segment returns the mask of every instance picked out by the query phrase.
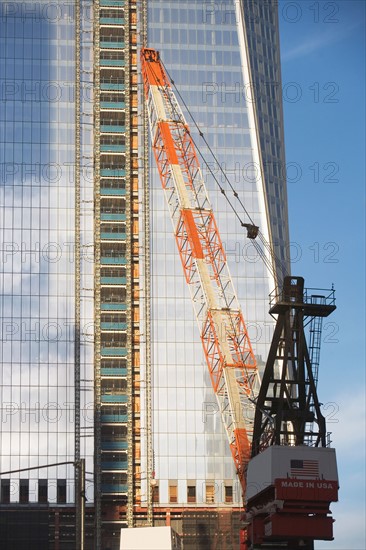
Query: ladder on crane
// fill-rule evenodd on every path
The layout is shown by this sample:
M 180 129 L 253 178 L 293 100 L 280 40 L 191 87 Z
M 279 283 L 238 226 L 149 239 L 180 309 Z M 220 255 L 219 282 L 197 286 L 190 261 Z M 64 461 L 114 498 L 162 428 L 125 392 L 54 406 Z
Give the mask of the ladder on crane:
M 319 316 L 316 316 L 311 318 L 309 333 L 310 335 L 309 349 L 310 357 L 310 361 L 312 366 L 313 374 L 315 385 L 317 385 L 318 379 L 320 356 L 321 343 L 323 322 L 323 318 Z M 311 302 L 320 305 L 325 304 L 325 295 L 317 295 L 311 294 Z

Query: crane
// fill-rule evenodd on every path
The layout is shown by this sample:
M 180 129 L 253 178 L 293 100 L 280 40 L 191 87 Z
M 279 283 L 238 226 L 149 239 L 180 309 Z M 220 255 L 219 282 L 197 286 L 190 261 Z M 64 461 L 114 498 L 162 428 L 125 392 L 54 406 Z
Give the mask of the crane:
M 259 393 L 260 382 L 256 362 L 241 309 L 236 296 L 219 232 L 203 179 L 188 125 L 179 106 L 157 51 L 145 48 L 141 53 L 142 74 L 149 117 L 152 146 L 172 220 L 174 233 L 186 280 L 190 291 L 213 389 L 218 402 L 233 458 L 244 493 L 245 489 L 245 469 L 250 458 L 252 433 L 255 411 L 255 402 Z
M 304 280 L 300 277 L 284 276 L 283 289 L 275 293 L 270 313 L 277 316 L 277 322 L 261 384 L 255 358 L 241 309 L 236 296 L 218 229 L 202 175 L 190 130 L 172 88 L 169 77 L 160 59 L 159 51 L 144 47 L 141 51 L 141 66 L 150 128 L 152 147 L 169 209 L 176 242 L 194 308 L 213 389 L 217 399 L 246 504 L 245 526 L 241 534 L 241 549 L 246 550 L 257 548 L 300 548 L 312 550 L 315 539 L 332 540 L 332 521 L 328 504 L 338 498 L 338 481 L 335 452 L 326 445 L 325 420 L 321 413 L 304 332 L 304 319 L 327 316 L 335 309 L 334 292 L 317 303 L 304 299 Z M 248 238 L 255 240 L 260 233 L 257 225 L 244 223 Z M 265 249 L 257 248 L 268 268 L 268 244 L 261 237 Z
M 284 548 L 314 550 L 314 540 L 333 540 L 333 519 L 330 515 L 330 503 L 338 500 L 338 477 L 335 450 L 328 446 L 325 419 L 322 414 L 317 394 L 316 385 L 305 334 L 305 326 L 315 318 L 325 318 L 335 310 L 334 289 L 314 295 L 305 291 L 303 277 L 285 276 L 282 291 L 272 295 L 270 313 L 278 316 L 267 360 L 257 401 L 252 444 L 252 458 L 248 464 L 245 523 L 247 528 L 243 534 L 243 548 Z

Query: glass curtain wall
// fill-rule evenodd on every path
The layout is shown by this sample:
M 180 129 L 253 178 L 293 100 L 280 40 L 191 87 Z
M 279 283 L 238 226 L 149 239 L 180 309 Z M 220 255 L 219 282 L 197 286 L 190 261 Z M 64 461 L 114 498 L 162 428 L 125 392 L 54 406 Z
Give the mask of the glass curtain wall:
M 2 258 L 0 270 L 1 361 L 0 376 L 1 399 L 0 448 L 0 471 L 74 460 L 74 366 L 75 314 L 75 34 L 74 2 L 15 2 L 1 4 L 0 30 L 0 169 L 0 237 L 2 244 Z M 85 385 L 89 379 L 93 330 L 88 323 L 92 318 L 93 303 L 86 294 L 92 283 L 92 251 L 87 247 L 92 241 L 92 216 L 90 191 L 92 187 L 91 159 L 92 133 L 85 125 L 82 135 L 83 161 L 81 180 L 83 209 L 88 209 L 82 222 L 81 239 L 84 255 L 81 284 L 85 289 L 81 311 L 81 337 L 84 341 L 81 357 L 84 392 L 82 407 L 84 407 L 83 424 L 92 422 L 93 395 Z M 28 501 L 72 502 L 74 498 L 74 469 L 71 464 L 47 470 L 24 472 L 11 476 L 9 501 L 16 502 L 23 498 L 18 478 L 30 478 Z M 90 75 L 85 69 L 84 112 L 92 107 Z M 92 447 L 85 437 L 82 444 L 82 454 L 92 456 Z
M 264 364 L 273 329 L 272 321 L 268 314 L 268 294 L 273 289 L 274 281 L 243 231 L 234 213 L 219 191 L 215 177 L 227 191 L 229 186 L 220 170 L 220 166 L 238 193 L 251 217 L 269 240 L 265 193 L 259 170 L 256 131 L 254 124 L 254 103 L 246 93 L 248 83 L 243 80 L 244 50 L 240 51 L 239 40 L 244 23 L 235 11 L 235 2 L 197 2 L 185 0 L 179 2 L 154 0 L 149 3 L 148 45 L 159 50 L 165 65 L 207 140 L 217 156 L 217 161 L 211 157 L 186 113 L 194 138 L 214 175 L 201 163 L 236 289 L 249 330 L 253 347 L 260 367 Z M 240 503 L 240 491 L 236 482 L 232 459 L 211 385 L 189 294 L 184 278 L 160 181 L 155 166 L 155 161 L 151 157 L 152 175 L 152 326 L 154 393 L 154 445 L 155 467 L 161 503 L 220 505 Z M 238 203 L 233 204 L 244 221 L 249 221 Z M 279 217 L 278 222 L 287 232 L 287 220 Z M 177 492 L 172 500 L 171 486 L 177 486 Z

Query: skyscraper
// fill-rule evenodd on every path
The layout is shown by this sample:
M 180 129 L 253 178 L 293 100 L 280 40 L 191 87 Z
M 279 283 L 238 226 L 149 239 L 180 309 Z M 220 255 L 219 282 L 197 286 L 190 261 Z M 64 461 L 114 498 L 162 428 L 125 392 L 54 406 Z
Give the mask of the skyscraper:
M 2 382 L 2 471 L 60 462 L 71 462 L 42 472 L 15 474 L 2 480 L 2 502 L 38 501 L 42 490 L 53 504 L 75 501 L 73 460 L 87 458 L 87 499 L 95 504 L 95 548 L 118 548 L 120 527 L 169 522 L 184 536 L 185 548 L 195 548 L 209 540 L 235 547 L 232 510 L 240 510 L 240 492 L 200 346 L 200 340 L 153 159 L 149 159 L 146 116 L 143 109 L 137 49 L 146 43 L 158 50 L 185 101 L 217 157 L 213 160 L 191 124 L 193 133 L 205 160 L 202 165 L 231 269 L 259 364 L 264 364 L 273 325 L 267 314 L 267 300 L 276 281 L 257 255 L 216 186 L 212 172 L 225 188 L 221 166 L 253 219 L 284 261 L 288 236 L 277 12 L 275 2 L 149 1 L 120 0 L 50 3 L 45 1 L 2 4 L 1 63 L 1 168 L 3 260 L 2 269 Z
M 218 158 L 213 159 L 188 116 L 195 141 L 222 186 L 230 193 L 230 189 L 219 169 L 218 164 L 223 168 L 252 218 L 269 240 L 276 243 L 278 254 L 285 263 L 288 238 L 286 188 L 282 173 L 285 164 L 283 140 L 278 25 L 275 3 L 243 2 L 198 2 L 183 1 L 178 3 L 153 1 L 149 3 L 148 44 L 160 51 L 163 61 L 194 118 Z M 187 520 L 185 544 L 190 540 L 193 549 L 200 539 L 188 538 L 202 529 L 202 538 L 209 533 L 214 541 L 214 529 L 203 517 L 221 518 L 222 525 L 215 535 L 231 539 L 232 524 L 226 515 L 226 536 L 223 518 L 234 503 L 239 507 L 241 497 L 226 439 L 203 357 L 199 335 L 166 210 L 162 195 L 161 184 L 151 159 L 152 173 L 152 336 L 154 391 L 154 420 L 153 424 L 155 464 L 161 502 L 174 513 L 174 507 L 194 510 L 197 518 Z M 235 284 L 247 323 L 259 365 L 264 363 L 271 336 L 272 321 L 268 315 L 268 295 L 273 289 L 275 283 L 246 237 L 203 160 L 202 166 Z M 237 211 L 246 218 L 239 204 L 233 199 Z

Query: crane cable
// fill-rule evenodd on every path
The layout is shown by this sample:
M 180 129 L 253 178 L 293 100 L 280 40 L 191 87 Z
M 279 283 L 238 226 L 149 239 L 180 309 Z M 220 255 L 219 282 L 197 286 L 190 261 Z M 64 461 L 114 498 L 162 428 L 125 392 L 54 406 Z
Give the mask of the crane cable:
M 257 229 L 257 234 L 267 254 L 262 249 L 255 237 L 251 237 L 249 232 L 248 225 L 243 221 L 227 194 L 225 190 L 221 185 L 201 151 L 200 148 L 191 135 L 191 138 L 201 158 L 230 206 L 234 214 L 242 226 L 248 228 L 248 236 L 253 241 L 253 245 L 276 281 L 277 278 L 275 266 L 280 266 L 283 274 L 288 275 L 288 270 L 284 263 L 277 255 L 268 241 L 260 230 L 254 223 L 238 193 L 227 176 L 205 136 L 199 127 L 192 113 L 162 60 L 160 60 L 176 92 L 189 115 L 200 136 L 203 140 L 210 154 L 216 163 L 222 175 L 232 191 L 234 196 L 238 201 L 241 207 L 251 223 L 252 227 Z M 272 258 L 272 264 L 269 258 Z
M 236 210 L 234 206 L 227 195 L 225 190 L 220 184 L 220 183 L 213 172 L 210 166 L 203 155 L 198 145 L 194 139 L 190 131 L 190 129 L 188 126 L 187 130 L 195 147 L 204 163 L 207 168 L 216 182 L 221 192 L 225 197 L 235 215 L 242 226 L 248 225 L 241 220 L 240 216 Z M 170 80 L 191 117 L 201 136 L 204 137 L 204 136 L 200 131 L 196 123 L 185 102 L 175 84 L 173 79 L 172 79 L 160 57 L 160 61 L 164 68 Z M 152 67 L 150 65 L 150 69 L 158 86 L 164 86 L 164 85 L 157 76 Z M 171 100 L 168 94 L 167 98 L 173 111 L 179 119 L 179 113 L 177 113 L 174 105 Z M 214 155 L 211 149 L 211 153 L 215 160 L 217 160 Z M 249 219 L 250 217 L 248 213 Z

